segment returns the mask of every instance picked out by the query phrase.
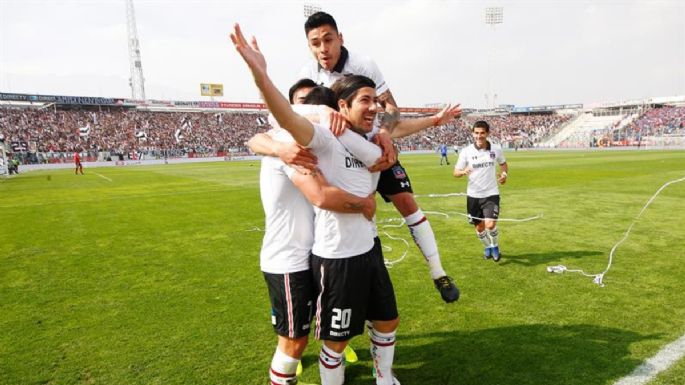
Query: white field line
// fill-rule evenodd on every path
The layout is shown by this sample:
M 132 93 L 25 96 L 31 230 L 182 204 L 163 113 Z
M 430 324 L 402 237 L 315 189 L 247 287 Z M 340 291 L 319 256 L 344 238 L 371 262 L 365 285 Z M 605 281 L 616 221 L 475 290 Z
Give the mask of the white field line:
M 685 334 L 677 340 L 665 346 L 655 355 L 636 368 L 632 373 L 618 380 L 614 385 L 643 385 L 654 379 L 659 373 L 668 369 L 675 363 L 685 356 Z
M 112 179 L 109 178 L 96 172 L 93 173 L 100 177 L 107 180 L 107 181 L 112 182 L 113 182 Z

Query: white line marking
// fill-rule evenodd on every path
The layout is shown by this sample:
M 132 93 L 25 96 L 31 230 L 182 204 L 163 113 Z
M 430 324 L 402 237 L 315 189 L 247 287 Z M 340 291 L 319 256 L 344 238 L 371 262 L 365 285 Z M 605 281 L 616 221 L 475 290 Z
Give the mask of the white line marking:
M 618 380 L 614 385 L 643 385 L 655 378 L 659 373 L 668 369 L 685 355 L 685 334 L 677 340 L 665 346 L 655 355 L 636 368 L 631 374 Z
M 113 182 L 112 179 L 111 179 L 96 172 L 93 173 L 100 177 L 107 180 L 107 181 L 112 182 Z

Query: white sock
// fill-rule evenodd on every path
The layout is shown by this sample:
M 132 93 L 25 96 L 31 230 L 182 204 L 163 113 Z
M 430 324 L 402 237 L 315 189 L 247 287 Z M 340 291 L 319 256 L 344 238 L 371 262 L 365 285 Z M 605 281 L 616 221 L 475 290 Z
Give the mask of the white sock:
M 495 226 L 494 228 L 490 230 L 486 230 L 487 233 L 489 238 L 490 238 L 491 244 L 494 247 L 498 246 L 498 234 L 499 236 L 498 230 Z
M 344 382 L 344 377 L 343 353 L 337 353 L 323 345 L 320 354 L 319 364 L 321 383 L 323 385 L 342 385 Z
M 486 248 L 492 247 L 491 241 L 489 237 L 488 236 L 487 231 L 479 232 L 476 229 L 476 232 L 477 236 L 482 243 Z
M 376 371 L 376 385 L 393 385 L 393 380 L 392 367 L 394 358 L 395 344 L 395 332 L 387 333 L 382 333 L 372 329 L 369 334 L 371 339 L 371 347 L 370 349 Z
M 442 266 L 434 233 L 431 226 L 420 208 L 414 213 L 404 218 L 407 224 L 411 234 L 415 242 L 427 261 L 432 279 L 436 279 L 447 275 Z
M 289 356 L 277 349 L 272 359 L 270 371 L 270 376 L 271 384 L 276 385 L 287 385 L 293 383 L 296 379 L 296 371 L 299 360 Z

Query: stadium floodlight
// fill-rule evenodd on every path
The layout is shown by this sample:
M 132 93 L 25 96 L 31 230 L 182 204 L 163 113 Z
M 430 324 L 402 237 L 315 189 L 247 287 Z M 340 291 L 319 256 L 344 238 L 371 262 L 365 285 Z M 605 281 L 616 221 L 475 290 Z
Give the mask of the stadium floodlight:
M 136 100 L 145 100 L 144 80 L 142 66 L 142 62 L 140 52 L 139 40 L 138 40 L 136 24 L 133 4 L 133 0 L 126 0 L 127 21 L 130 74 L 129 83 L 132 93 L 132 98 Z
M 321 6 L 317 4 L 305 2 L 304 5 L 304 17 L 307 18 L 313 14 L 322 11 L 322 10 Z
M 488 61 L 487 86 L 487 92 L 485 96 L 486 102 L 486 108 L 490 108 L 494 109 L 496 106 L 496 101 L 497 95 L 493 93 L 491 84 L 492 82 L 492 72 L 491 68 L 493 64 L 493 59 L 494 41 L 489 44 Z M 485 23 L 491 26 L 494 36 L 495 26 L 503 23 L 503 7 L 485 7 Z
M 485 23 L 493 26 L 497 24 L 503 24 L 503 7 L 486 7 L 485 10 Z

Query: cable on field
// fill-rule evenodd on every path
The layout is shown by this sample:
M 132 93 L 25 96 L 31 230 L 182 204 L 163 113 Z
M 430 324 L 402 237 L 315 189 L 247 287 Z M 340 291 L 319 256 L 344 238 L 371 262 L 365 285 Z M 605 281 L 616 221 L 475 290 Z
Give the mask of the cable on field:
M 605 275 L 611 267 L 616 249 L 627 239 L 632 229 L 647 208 L 661 192 L 663 189 L 672 184 L 685 181 L 685 177 L 683 177 L 678 179 L 667 182 L 658 189 L 646 203 L 626 231 L 623 236 L 611 249 L 608 259 L 608 263 L 605 269 L 601 273 L 595 274 L 590 274 L 581 269 L 570 269 L 563 265 L 549 266 L 547 267 L 547 271 L 551 273 L 562 273 L 566 272 L 583 274 L 581 275 L 585 276 L 593 278 L 593 282 L 601 287 L 604 287 L 603 279 Z

